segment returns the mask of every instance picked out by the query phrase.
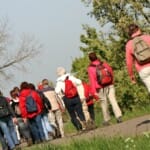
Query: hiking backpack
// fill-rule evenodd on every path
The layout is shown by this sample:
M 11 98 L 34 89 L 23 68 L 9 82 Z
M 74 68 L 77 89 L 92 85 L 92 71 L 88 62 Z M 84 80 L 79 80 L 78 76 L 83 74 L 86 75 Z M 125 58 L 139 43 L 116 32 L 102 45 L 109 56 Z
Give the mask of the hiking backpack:
M 142 64 L 146 64 L 146 63 L 150 62 L 150 45 L 149 45 L 140 37 L 138 36 L 134 38 L 133 41 L 134 55 L 138 63 L 142 65 Z
M 65 86 L 64 95 L 68 98 L 72 98 L 76 96 L 77 96 L 77 89 L 75 85 L 73 84 L 71 80 L 69 80 L 69 76 L 67 76 L 65 80 Z
M 26 109 L 28 113 L 33 113 L 38 111 L 36 102 L 33 97 L 32 94 L 32 92 L 30 92 L 30 93 L 26 98 Z
M 9 105 L 6 98 L 2 96 L 0 96 L 0 118 L 6 117 L 7 116 L 11 114 L 9 109 L 8 106 L 9 108 L 8 104 Z
M 90 66 L 96 67 L 96 76 L 98 84 L 103 85 L 101 86 L 106 86 L 111 84 L 113 80 L 113 78 L 112 74 L 107 67 L 104 66 L 102 62 L 101 63 L 97 65 L 91 64 Z

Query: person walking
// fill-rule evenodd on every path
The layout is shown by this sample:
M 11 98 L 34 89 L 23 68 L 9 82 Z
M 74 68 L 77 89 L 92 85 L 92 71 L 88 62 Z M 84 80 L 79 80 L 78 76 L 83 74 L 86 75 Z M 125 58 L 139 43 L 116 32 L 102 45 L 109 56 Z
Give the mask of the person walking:
M 36 91 L 32 90 L 29 88 L 29 84 L 26 82 L 22 82 L 20 86 L 19 103 L 19 105 L 21 112 L 22 117 L 24 121 L 24 123 L 28 123 L 29 125 L 30 130 L 34 140 L 34 143 L 38 143 L 42 142 L 46 140 L 45 137 L 42 125 L 41 117 L 41 113 L 43 109 L 43 104 L 41 99 L 39 95 Z
M 41 114 L 41 118 L 43 129 L 45 136 L 45 137 L 47 141 L 52 139 L 53 137 L 53 130 L 51 124 L 49 122 L 48 118 L 48 114 L 51 109 L 51 105 L 49 101 L 42 92 L 43 91 L 37 90 L 36 89 L 36 88 L 34 84 L 33 83 L 29 83 L 29 88 L 32 90 L 37 91 L 37 92 L 39 95 L 42 101 L 43 105 L 43 110 Z
M 42 82 L 43 89 L 40 91 L 46 96 L 49 101 L 51 105 L 51 109 L 48 114 L 49 120 L 51 125 L 53 125 L 56 129 L 56 138 L 60 136 L 58 134 L 60 133 L 61 138 L 65 137 L 64 136 L 64 128 L 61 109 L 60 105 L 61 106 L 62 106 L 61 103 L 60 99 L 58 98 L 54 89 L 54 88 L 49 85 L 48 79 L 43 79 Z
M 130 37 L 130 40 L 127 42 L 125 47 L 126 51 L 126 60 L 127 70 L 132 83 L 136 83 L 136 81 L 133 69 L 133 65 L 135 65 L 136 70 L 138 73 L 141 79 L 147 88 L 149 93 L 150 93 L 150 39 L 150 35 L 145 35 L 147 34 L 142 33 L 141 29 L 135 24 L 130 24 L 128 28 L 128 33 Z M 145 61 L 147 62 L 141 64 L 136 58 L 135 53 L 135 41 L 137 38 L 141 41 L 142 40 L 146 43 L 148 47 L 147 48 L 147 53 L 144 52 L 144 50 L 142 55 L 144 55 L 149 56 L 149 61 Z M 149 46 L 149 51 L 148 49 Z
M 24 123 L 23 118 L 21 116 L 21 112 L 19 106 L 19 97 L 17 93 L 16 93 L 14 89 L 10 91 L 11 101 L 11 106 L 13 110 L 15 113 L 17 119 L 17 123 L 18 122 L 16 126 L 17 126 L 16 131 L 18 131 L 18 135 L 16 136 L 20 137 L 17 139 L 21 139 L 20 134 L 26 141 L 28 146 L 31 146 L 32 144 L 32 138 L 28 123 Z
M 20 148 L 19 145 L 20 144 L 16 133 L 14 124 L 17 124 L 17 119 L 13 110 L 7 100 L 6 97 L 2 96 L 2 94 L 0 91 L 0 126 L 2 133 L 3 133 L 8 145 L 11 150 L 15 149 L 19 149 Z
M 110 117 L 108 106 L 108 99 L 111 105 L 115 116 L 118 123 L 122 122 L 122 113 L 117 102 L 115 94 L 115 91 L 113 77 L 113 71 L 111 67 L 110 67 L 108 63 L 104 62 L 103 62 L 99 59 L 98 58 L 95 52 L 91 52 L 90 54 L 89 52 L 89 59 L 91 62 L 87 69 L 88 73 L 89 80 L 91 89 L 91 94 L 93 95 L 97 95 L 100 97 L 100 101 L 103 115 L 103 119 L 104 119 L 103 125 L 109 125 Z M 108 75 L 106 74 L 110 75 L 105 77 L 107 78 L 103 78 L 99 76 L 102 73 L 105 73 L 106 70 L 108 72 L 104 75 Z M 98 70 L 96 69 L 101 69 L 101 73 L 98 74 L 97 73 Z M 108 79 L 110 80 L 109 83 L 106 84 L 105 82 L 107 81 L 108 83 Z M 100 78 L 101 80 L 98 79 Z M 111 77 L 111 81 L 110 79 Z
M 85 130 L 86 128 L 86 122 L 82 107 L 82 101 L 85 101 L 84 90 L 81 80 L 75 77 L 69 73 L 66 73 L 66 72 L 65 68 L 61 67 L 58 67 L 57 69 L 57 73 L 58 79 L 57 77 L 56 83 L 55 92 L 63 99 L 65 106 L 68 111 L 69 114 L 71 118 L 71 121 L 75 127 L 79 132 Z M 65 83 L 67 79 L 68 84 L 73 84 L 76 89 L 77 87 L 77 91 L 76 94 L 73 90 L 73 95 L 69 96 L 67 96 L 66 92 L 68 92 L 67 89 L 67 87 L 65 87 Z M 71 81 L 68 81 L 69 80 Z M 72 91 L 72 88 L 71 89 Z

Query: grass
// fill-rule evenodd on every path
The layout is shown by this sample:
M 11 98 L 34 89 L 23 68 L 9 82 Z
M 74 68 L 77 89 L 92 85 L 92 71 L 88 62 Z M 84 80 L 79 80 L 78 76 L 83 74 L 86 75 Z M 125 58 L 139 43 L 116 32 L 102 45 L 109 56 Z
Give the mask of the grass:
M 121 137 L 107 138 L 98 137 L 90 138 L 90 141 L 87 137 L 85 140 L 73 140 L 71 143 L 67 144 L 68 143 L 61 145 L 63 144 L 58 144 L 52 145 L 51 143 L 47 143 L 36 145 L 32 145 L 34 146 L 27 148 L 23 148 L 26 150 L 51 150 L 149 150 L 150 148 L 150 133 L 146 133 L 142 136 L 131 138 L 125 138 Z M 150 110 L 150 108 L 148 105 L 144 107 L 137 107 L 132 110 L 133 111 L 128 111 L 124 112 L 123 117 L 123 121 L 129 120 L 130 119 L 148 114 L 149 114 Z M 67 113 L 66 112 L 64 116 L 65 124 L 65 133 L 71 134 L 70 133 L 76 132 L 76 130 L 70 121 L 70 119 Z M 95 112 L 96 120 L 95 119 L 96 124 L 98 127 L 102 127 L 102 122 L 103 120 L 100 105 L 99 107 L 99 103 L 96 104 Z M 114 124 L 116 124 L 116 120 L 112 113 L 111 123 Z
M 146 134 L 138 137 L 132 138 L 124 138 L 120 137 L 110 138 L 109 139 L 103 138 L 97 137 L 99 138 L 91 138 L 89 141 L 88 139 L 84 140 L 76 140 L 72 141 L 68 146 L 67 144 L 61 145 L 43 144 L 30 148 L 30 150 L 42 150 L 40 149 L 47 150 L 143 150 L 149 150 L 150 148 L 150 134 L 148 133 L 144 133 Z

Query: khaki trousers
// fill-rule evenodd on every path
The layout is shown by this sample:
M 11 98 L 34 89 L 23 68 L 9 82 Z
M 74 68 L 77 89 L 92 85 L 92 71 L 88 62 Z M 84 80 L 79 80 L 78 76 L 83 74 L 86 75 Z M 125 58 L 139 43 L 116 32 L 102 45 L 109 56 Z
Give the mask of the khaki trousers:
M 122 115 L 121 111 L 118 104 L 116 100 L 115 91 L 114 85 L 110 85 L 104 88 L 100 89 L 99 93 L 101 108 L 102 108 L 102 112 L 104 120 L 105 122 L 106 120 L 106 122 L 110 120 L 110 115 L 108 109 L 108 100 L 112 106 L 113 111 L 116 118 L 121 117 Z
M 61 137 L 64 137 L 64 127 L 63 123 L 62 114 L 60 110 L 58 109 L 59 110 L 51 111 L 48 113 L 48 118 L 51 124 L 55 126 L 56 128 L 58 126 L 60 131 Z
M 91 120 L 90 115 L 89 113 L 87 104 L 85 100 L 82 102 L 82 107 L 85 118 L 86 122 L 90 120 Z

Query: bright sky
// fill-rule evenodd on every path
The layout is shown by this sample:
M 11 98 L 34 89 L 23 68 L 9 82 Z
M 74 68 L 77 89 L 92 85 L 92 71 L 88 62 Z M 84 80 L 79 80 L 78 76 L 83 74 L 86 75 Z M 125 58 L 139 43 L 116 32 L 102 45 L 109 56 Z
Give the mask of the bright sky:
M 19 86 L 22 81 L 32 82 L 35 84 L 42 80 L 44 78 L 48 78 L 49 80 L 56 81 L 56 68 L 60 66 L 64 66 L 68 72 L 71 68 L 71 63 L 74 58 L 82 55 L 79 49 L 80 44 L 80 34 L 83 33 L 82 24 L 88 24 L 92 26 L 96 27 L 96 21 L 88 16 L 86 15 L 89 11 L 80 0 L 0 0 L 0 18 L 8 17 L 9 25 L 15 36 L 19 36 L 23 33 L 26 33 L 30 35 L 34 35 L 43 45 L 42 53 L 33 60 L 29 64 L 27 63 L 28 72 L 17 72 L 19 71 L 13 73 L 15 77 L 12 81 L 4 82 L 3 91 L 6 95 L 14 86 Z

